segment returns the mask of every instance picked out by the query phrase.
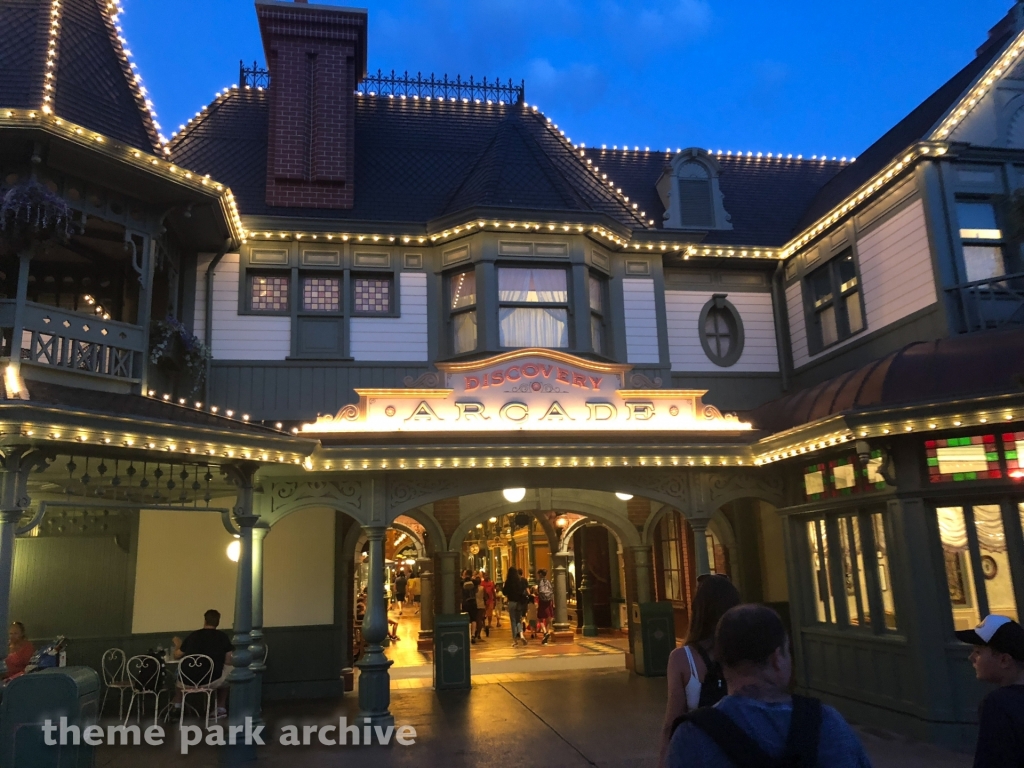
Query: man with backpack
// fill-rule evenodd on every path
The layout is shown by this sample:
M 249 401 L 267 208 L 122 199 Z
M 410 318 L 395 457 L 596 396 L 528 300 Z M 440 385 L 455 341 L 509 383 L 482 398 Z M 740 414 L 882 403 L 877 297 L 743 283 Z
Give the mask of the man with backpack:
M 719 623 L 716 634 L 716 657 L 721 664 L 729 693 L 716 706 L 698 709 L 680 718 L 671 738 L 667 762 L 669 768 L 869 768 L 870 763 L 859 740 L 838 712 L 814 699 L 790 695 L 788 689 L 792 673 L 792 661 L 789 642 L 782 620 L 774 610 L 763 605 L 743 604 L 726 611 Z

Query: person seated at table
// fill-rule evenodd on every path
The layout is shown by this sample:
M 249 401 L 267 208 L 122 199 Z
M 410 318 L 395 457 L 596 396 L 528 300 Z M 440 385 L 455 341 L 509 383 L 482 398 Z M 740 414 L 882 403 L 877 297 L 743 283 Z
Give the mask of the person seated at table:
M 12 623 L 9 632 L 9 652 L 6 658 L 7 673 L 4 679 L 9 680 L 23 674 L 35 651 L 33 645 L 26 638 L 26 632 L 24 624 L 16 621 Z
M 226 703 L 228 688 L 225 684 L 231 668 L 233 646 L 230 637 L 224 632 L 218 629 L 221 616 L 219 612 L 212 609 L 205 612 L 203 628 L 192 632 L 182 641 L 180 637 L 172 637 L 173 657 L 177 660 L 192 654 L 201 654 L 210 657 L 213 662 L 213 671 L 211 687 L 217 690 L 218 717 L 226 715 Z M 181 706 L 181 694 L 179 689 L 175 695 L 173 703 L 176 709 Z

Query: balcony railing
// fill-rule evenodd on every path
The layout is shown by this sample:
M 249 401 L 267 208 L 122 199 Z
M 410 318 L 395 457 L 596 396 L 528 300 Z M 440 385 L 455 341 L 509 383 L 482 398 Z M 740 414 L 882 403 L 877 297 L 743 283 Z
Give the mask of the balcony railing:
M 23 310 L 23 326 L 19 349 L 13 352 L 16 300 L 2 300 L 0 304 L 0 353 L 7 357 L 19 357 L 23 362 L 91 374 L 121 380 L 136 381 L 142 378 L 146 340 L 142 327 L 26 301 Z
M 971 282 L 946 289 L 946 294 L 951 306 L 959 320 L 960 332 L 964 333 L 1010 326 L 1024 325 L 1024 272 Z

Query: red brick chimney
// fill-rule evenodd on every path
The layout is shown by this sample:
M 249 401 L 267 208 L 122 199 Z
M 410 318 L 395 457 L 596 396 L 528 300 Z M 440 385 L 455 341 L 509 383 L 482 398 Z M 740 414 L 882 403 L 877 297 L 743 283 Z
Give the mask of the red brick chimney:
M 269 206 L 342 209 L 354 206 L 354 90 L 366 73 L 367 52 L 367 14 L 365 10 L 306 3 L 306 1 L 257 0 L 256 9 L 271 80 L 266 201 Z

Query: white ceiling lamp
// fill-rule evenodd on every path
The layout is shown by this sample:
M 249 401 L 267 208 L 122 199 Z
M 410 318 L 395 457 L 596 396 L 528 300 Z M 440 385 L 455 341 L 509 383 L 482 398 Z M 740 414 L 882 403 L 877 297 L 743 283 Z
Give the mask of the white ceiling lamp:
M 235 539 L 227 546 L 227 557 L 233 562 L 238 563 L 240 556 L 241 542 L 237 539 Z
M 618 499 L 624 501 L 628 501 L 632 499 L 633 495 L 628 493 L 616 492 L 615 495 Z
M 503 495 L 506 501 L 510 503 L 517 503 L 521 501 L 525 498 L 526 492 L 526 488 L 509 488 L 503 490 Z

